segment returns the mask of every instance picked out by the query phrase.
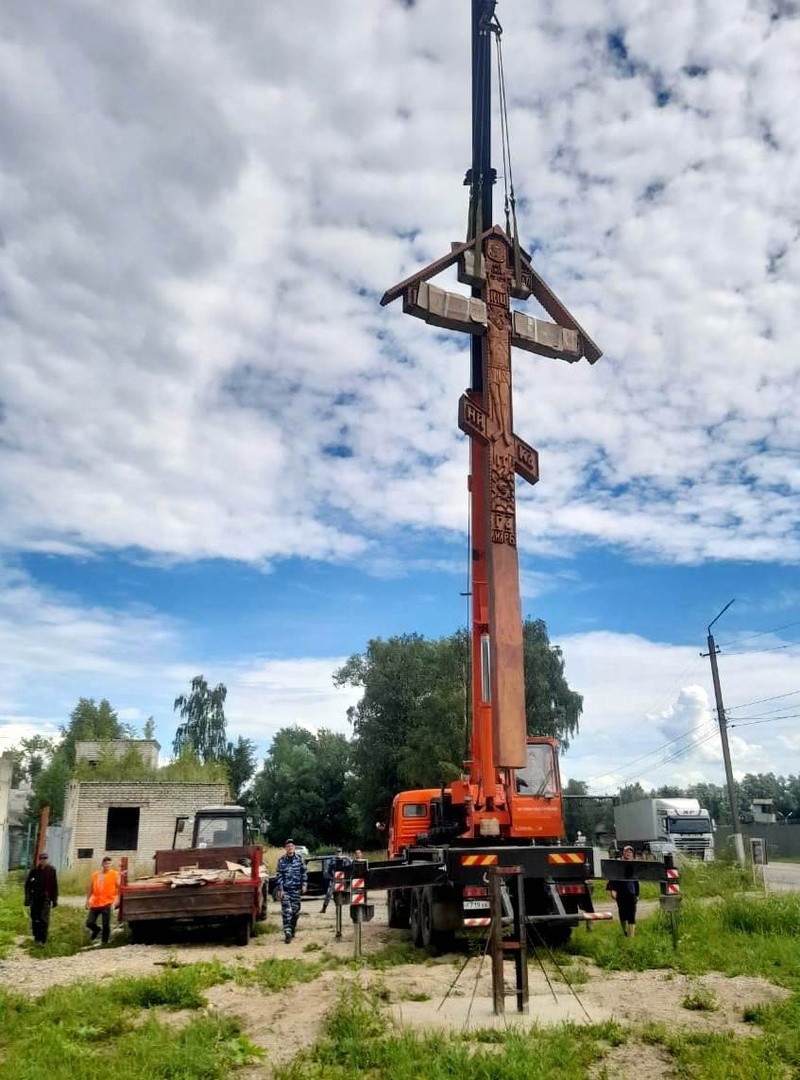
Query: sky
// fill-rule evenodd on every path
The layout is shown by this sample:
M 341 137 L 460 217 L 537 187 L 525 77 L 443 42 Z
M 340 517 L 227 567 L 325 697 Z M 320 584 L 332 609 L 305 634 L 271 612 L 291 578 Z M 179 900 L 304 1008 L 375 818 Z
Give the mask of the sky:
M 0 750 L 33 731 L 55 734 L 80 696 L 106 699 L 139 730 L 151 714 L 165 755 L 177 726 L 172 704 L 196 673 L 227 686 L 228 735 L 252 737 L 263 754 L 277 728 L 297 723 L 347 732 L 354 689 L 333 687 L 332 672 L 371 638 L 411 632 L 439 637 L 467 623 L 467 443 L 457 426 L 457 402 L 469 379 L 468 341 L 378 305 L 382 292 L 464 240 L 470 141 L 470 6 L 467 0 L 310 0 L 290 7 L 271 0 L 135 0 L 119 6 L 95 0 L 7 0 L 0 14 L 0 678 Z M 605 352 L 596 366 L 514 355 L 515 430 L 539 450 L 541 482 L 517 487 L 523 614 L 543 619 L 585 704 L 579 732 L 561 769 L 599 794 L 638 780 L 646 786 L 724 781 L 706 644 L 707 625 L 732 598 L 736 601 L 715 626 L 734 772 L 800 773 L 800 458 L 796 419 L 800 377 L 800 127 L 800 4 L 795 0 L 596 0 L 591 4 L 499 0 L 513 167 L 522 241 L 537 269 Z M 495 220 L 502 225 L 502 180 L 495 192 Z

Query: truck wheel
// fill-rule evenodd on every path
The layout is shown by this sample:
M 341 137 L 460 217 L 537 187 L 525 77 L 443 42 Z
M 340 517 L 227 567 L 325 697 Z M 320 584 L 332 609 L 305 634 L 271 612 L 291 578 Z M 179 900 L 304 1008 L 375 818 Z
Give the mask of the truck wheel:
M 247 946 L 249 942 L 251 934 L 252 921 L 251 916 L 248 915 L 241 918 L 234 937 L 234 943 L 238 946 Z
M 390 928 L 397 929 L 407 929 L 409 926 L 409 904 L 406 891 L 399 889 L 392 889 L 388 891 L 387 903 L 388 905 L 388 924 Z
M 411 889 L 409 922 L 412 941 L 415 946 L 421 947 L 423 943 L 422 936 L 420 905 L 421 894 L 422 890 L 418 888 Z
M 434 939 L 435 937 L 433 925 L 433 901 L 432 890 L 430 886 L 426 886 L 420 890 L 419 905 L 419 920 L 421 945 L 427 949 L 431 949 L 435 943 Z
M 148 944 L 152 942 L 152 929 L 148 927 L 147 922 L 138 922 L 128 923 L 129 929 L 131 944 Z

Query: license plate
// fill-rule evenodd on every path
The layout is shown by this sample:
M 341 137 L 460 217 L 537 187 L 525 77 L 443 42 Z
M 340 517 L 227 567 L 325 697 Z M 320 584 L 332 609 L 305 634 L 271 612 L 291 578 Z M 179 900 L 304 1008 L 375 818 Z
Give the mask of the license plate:
M 485 910 L 489 908 L 489 904 L 487 900 L 474 899 L 476 900 L 463 900 L 463 910 Z

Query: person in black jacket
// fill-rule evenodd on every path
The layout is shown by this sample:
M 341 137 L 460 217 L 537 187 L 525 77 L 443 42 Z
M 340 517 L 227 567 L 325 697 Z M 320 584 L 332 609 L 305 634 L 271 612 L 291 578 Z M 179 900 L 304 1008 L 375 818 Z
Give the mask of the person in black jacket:
M 626 873 L 623 879 L 608 881 L 606 888 L 616 902 L 621 926 L 624 935 L 631 938 L 635 937 L 636 911 L 639 894 L 639 881 L 632 876 L 634 867 L 630 867 L 630 874 Z M 634 859 L 634 851 L 631 846 L 626 846 L 622 853 L 623 860 L 629 861 Z
M 48 934 L 51 908 L 57 907 L 58 899 L 58 886 L 56 870 L 51 866 L 46 852 L 40 852 L 36 865 L 28 872 L 24 887 L 25 891 L 24 904 L 29 908 L 33 938 L 37 943 L 46 944 Z

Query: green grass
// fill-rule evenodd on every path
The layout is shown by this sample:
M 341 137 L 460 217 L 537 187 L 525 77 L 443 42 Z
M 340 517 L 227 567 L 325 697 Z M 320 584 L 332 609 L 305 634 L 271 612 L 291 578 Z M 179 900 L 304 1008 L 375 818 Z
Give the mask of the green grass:
M 254 986 L 265 993 L 279 992 L 296 983 L 306 983 L 314 981 L 327 968 L 339 965 L 334 958 L 330 957 L 311 962 L 295 959 L 268 959 L 259 963 L 255 967 L 238 969 L 235 975 L 237 984 L 245 986 Z
M 459 1076 L 459 1080 L 489 1080 L 501 1076 L 506 1080 L 562 1080 L 566 1076 L 576 1080 L 589 1076 L 589 1069 L 611 1047 L 627 1038 L 621 1028 L 613 1023 L 583 1027 L 566 1024 L 556 1028 L 535 1028 L 528 1032 L 475 1032 L 468 1035 L 395 1031 L 381 1013 L 376 998 L 353 986 L 342 993 L 340 1001 L 329 1016 L 322 1040 L 274 1074 L 277 1080 L 348 1080 L 367 1076 L 372 1080 L 443 1080 Z
M 668 1029 L 663 1025 L 651 1025 L 641 1031 L 644 1041 L 663 1047 L 674 1062 L 677 1076 L 691 1077 L 695 1080 L 779 1080 L 797 1077 L 800 1072 L 800 997 L 796 995 L 785 1003 L 748 1010 L 747 1020 L 759 1024 L 762 1030 L 749 1038 L 736 1038 L 727 1033 L 699 1033 Z
M 232 973 L 218 964 L 200 964 L 169 970 L 159 976 L 56 987 L 35 1000 L 0 991 L 0 1074 L 22 1080 L 96 1080 L 97 1076 L 119 1074 L 130 1080 L 222 1080 L 257 1052 L 242 1035 L 235 1021 L 203 1015 L 192 1017 L 179 1029 L 163 1024 L 147 1010 L 155 1008 L 199 1010 L 205 1003 L 202 991 L 214 983 L 232 977 Z
M 23 908 L 23 895 L 22 886 L 14 882 L 0 889 L 0 960 L 6 956 L 18 937 L 22 935 L 30 935 L 30 921 L 27 909 Z
M 0 959 L 7 956 L 16 939 L 23 937 L 22 946 L 31 956 L 40 959 L 73 955 L 78 952 L 87 944 L 88 936 L 84 928 L 86 916 L 85 910 L 59 904 L 51 913 L 48 940 L 44 946 L 33 942 L 28 909 L 23 906 L 23 888 L 21 882 L 12 882 L 0 891 Z M 127 943 L 127 936 L 114 935 L 110 944 L 114 946 Z
M 716 995 L 713 990 L 701 984 L 697 984 L 685 995 L 681 1003 L 682 1007 L 690 1011 L 702 1011 L 709 1012 L 716 1011 L 719 1007 Z
M 591 933 L 579 932 L 574 934 L 568 950 L 572 954 L 587 956 L 604 969 L 637 971 L 664 968 L 695 976 L 714 970 L 729 975 L 760 976 L 791 989 L 800 989 L 800 936 L 794 928 L 800 925 L 800 895 L 783 894 L 766 898 L 733 896 L 715 905 L 685 900 L 679 917 L 679 947 L 674 951 L 665 915 L 659 912 L 639 923 L 635 939 L 623 939 L 617 926 L 595 923 Z
M 692 898 L 715 897 L 727 898 L 734 894 L 753 890 L 754 886 L 751 872 L 741 868 L 730 859 L 718 858 L 714 863 L 707 863 L 694 859 L 687 858 L 681 860 L 679 866 L 681 891 Z

